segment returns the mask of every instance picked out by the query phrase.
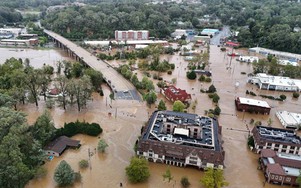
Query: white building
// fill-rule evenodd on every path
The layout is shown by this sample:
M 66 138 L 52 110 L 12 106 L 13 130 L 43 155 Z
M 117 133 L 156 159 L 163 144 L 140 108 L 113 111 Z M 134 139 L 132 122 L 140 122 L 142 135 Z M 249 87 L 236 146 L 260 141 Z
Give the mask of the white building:
M 208 35 L 208 36 L 212 35 L 213 36 L 219 33 L 219 30 L 217 29 L 203 29 L 201 33 L 203 35 Z
M 240 56 L 238 60 L 242 62 L 249 62 L 247 63 L 258 62 L 259 60 L 259 58 L 255 56 Z
M 138 40 L 124 41 L 118 41 L 112 40 L 114 41 L 84 41 L 85 44 L 88 44 L 94 46 L 109 46 L 110 42 L 113 44 L 118 44 L 125 45 L 125 42 L 128 45 L 135 46 L 140 45 L 144 45 L 159 44 L 163 46 L 169 46 L 169 45 L 168 41 L 162 40 Z
M 149 38 L 149 31 L 145 30 L 136 30 L 120 31 L 116 30 L 115 33 L 115 40 L 119 41 L 123 41 L 138 40 L 148 40 Z
M 187 36 L 187 34 L 186 30 L 182 29 L 176 29 L 175 32 L 174 32 L 170 35 L 176 39 L 180 39 L 183 35 L 186 36 Z
M 301 91 L 301 80 L 293 79 L 292 79 L 288 77 L 275 76 L 264 74 L 266 73 L 259 73 L 254 76 L 255 77 L 250 77 L 248 80 L 248 82 L 256 85 L 261 89 L 269 90 L 288 91 Z
M 249 48 L 249 51 L 252 52 L 258 53 L 264 55 L 268 56 L 269 54 L 273 55 L 278 58 L 281 59 L 286 59 L 293 60 L 299 62 L 297 61 L 301 61 L 301 55 L 299 54 L 293 54 L 293 53 L 277 51 L 269 49 L 259 47 L 255 47 L 253 48 Z
M 283 66 L 290 65 L 295 66 L 299 66 L 299 64 L 297 62 L 288 60 L 280 60 L 277 62 L 281 65 L 285 65 Z
M 276 114 L 277 117 L 281 123 L 285 128 L 289 128 L 298 129 L 301 125 L 301 114 L 297 113 L 294 113 L 286 111 L 278 111 Z

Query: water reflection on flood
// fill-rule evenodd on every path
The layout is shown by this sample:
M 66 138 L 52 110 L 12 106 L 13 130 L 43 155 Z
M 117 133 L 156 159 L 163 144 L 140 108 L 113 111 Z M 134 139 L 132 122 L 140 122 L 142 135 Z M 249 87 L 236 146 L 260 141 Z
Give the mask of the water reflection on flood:
M 182 176 L 188 176 L 192 188 L 198 187 L 202 187 L 199 182 L 203 174 L 200 170 L 189 168 L 169 167 L 174 178 L 170 183 L 164 182 L 162 175 L 165 171 L 167 167 L 166 165 L 150 163 L 151 176 L 148 182 L 135 185 L 128 182 L 125 175 L 125 168 L 129 163 L 130 158 L 134 155 L 133 146 L 140 132 L 141 127 L 147 121 L 149 116 L 155 108 L 155 104 L 149 109 L 145 103 L 134 101 L 111 101 L 108 97 L 110 93 L 109 88 L 104 86 L 105 97 L 101 97 L 95 94 L 92 100 L 82 112 L 77 112 L 76 106 L 65 111 L 58 107 L 51 110 L 56 127 L 61 127 L 66 122 L 81 120 L 99 123 L 104 130 L 103 134 L 99 137 L 105 139 L 109 145 L 105 154 L 94 154 L 91 158 L 91 169 L 80 170 L 83 177 L 83 182 L 74 185 L 74 187 L 98 188 L 119 187 L 119 183 L 122 182 L 124 187 L 133 188 L 151 188 L 180 187 L 180 180 Z M 245 113 L 236 112 L 233 99 L 237 96 L 246 96 L 245 89 L 252 90 L 257 93 L 275 95 L 279 96 L 282 92 L 259 91 L 255 86 L 246 84 L 247 76 L 240 73 L 243 72 L 249 73 L 253 70 L 250 65 L 244 63 L 240 63 L 233 59 L 231 65 L 231 69 L 226 69 L 230 64 L 230 58 L 223 53 L 215 46 L 211 46 L 210 53 L 210 68 L 213 73 L 213 83 L 216 87 L 221 98 L 219 103 L 222 113 L 219 119 L 220 125 L 223 126 L 223 147 L 226 152 L 225 165 L 225 176 L 231 188 L 262 188 L 264 179 L 262 171 L 257 170 L 259 156 L 249 151 L 246 146 L 246 142 L 248 134 L 246 130 L 254 128 L 249 124 L 251 117 L 257 121 L 262 121 L 264 125 L 271 117 L 274 127 L 281 127 L 281 126 L 275 115 L 275 111 L 288 109 L 292 111 L 300 113 L 300 109 L 296 107 L 300 104 L 300 100 L 293 100 L 290 93 L 283 93 L 287 95 L 287 101 L 283 102 L 272 101 L 267 99 L 272 108 L 270 116 L 257 115 Z M 81 140 L 82 147 L 78 150 L 68 150 L 60 157 L 46 163 L 45 166 L 48 170 L 48 177 L 38 180 L 33 180 L 28 183 L 27 188 L 50 187 L 55 187 L 55 183 L 53 179 L 53 174 L 55 168 L 61 160 L 66 160 L 72 167 L 75 171 L 79 171 L 78 162 L 82 159 L 88 160 L 88 150 L 92 151 L 96 148 L 99 138 L 92 137 L 81 135 L 77 135 L 73 138 Z M 176 55 L 171 57 L 167 56 L 161 58 L 169 58 L 169 61 L 177 65 L 171 76 L 161 72 L 163 79 L 170 80 L 173 78 L 177 78 L 176 86 L 180 88 L 185 89 L 192 94 L 193 100 L 198 99 L 198 104 L 195 113 L 204 114 L 204 111 L 214 107 L 211 101 L 206 94 L 199 93 L 200 89 L 204 89 L 208 88 L 210 84 L 197 81 L 188 81 L 186 78 L 186 70 L 187 64 L 181 56 Z M 27 105 L 21 108 L 28 113 L 28 122 L 33 123 L 38 115 L 42 113 L 44 106 L 44 102 L 40 100 L 40 107 L 37 108 L 33 105 Z M 267 184 L 263 187 L 272 188 L 280 187 L 273 185 Z M 237 89 L 234 85 L 237 82 L 241 83 Z M 172 104 L 167 102 L 168 109 L 171 109 Z M 142 79 L 142 73 L 137 72 L 139 78 Z M 109 112 L 113 115 L 111 117 L 107 116 Z M 158 99 L 164 99 L 160 94 Z M 189 108 L 189 112 L 194 112 Z

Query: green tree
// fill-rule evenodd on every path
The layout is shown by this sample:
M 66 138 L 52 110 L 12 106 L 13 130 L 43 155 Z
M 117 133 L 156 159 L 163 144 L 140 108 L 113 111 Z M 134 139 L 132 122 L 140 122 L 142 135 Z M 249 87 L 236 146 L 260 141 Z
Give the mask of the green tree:
M 207 93 L 215 93 L 217 91 L 214 85 L 212 85 L 214 84 L 210 85 L 207 91 Z
M 75 174 L 70 165 L 64 160 L 59 163 L 59 164 L 56 168 L 54 174 L 54 179 L 56 183 L 60 186 L 65 186 L 72 185 L 74 182 L 75 178 Z
M 67 97 L 68 85 L 68 80 L 66 76 L 59 75 L 55 80 L 55 84 L 54 84 L 57 89 L 63 94 L 58 97 L 58 100 L 61 104 L 63 106 L 64 110 L 66 110 L 67 100 L 66 95 Z
M 164 182 L 166 178 L 167 179 L 169 183 L 173 178 L 173 177 L 171 173 L 169 168 L 167 168 L 167 169 L 163 175 L 162 174 L 163 178 L 163 180 Z
M 97 91 L 101 90 L 101 85 L 103 82 L 103 77 L 102 73 L 91 68 L 89 68 L 84 71 L 84 74 L 89 76 L 91 81 L 91 83 L 95 91 Z
M 99 140 L 97 148 L 98 152 L 103 153 L 104 153 L 106 149 L 108 146 L 109 145 L 105 142 L 106 141 L 102 139 L 100 140 Z
M 38 105 L 39 96 L 38 98 L 38 92 L 41 86 L 44 81 L 43 73 L 41 69 L 34 69 L 31 67 L 27 67 L 29 68 L 26 68 L 24 73 L 21 75 L 21 79 L 22 79 L 25 86 L 29 91 L 30 93 L 30 95 L 34 103 L 35 103 L 37 107 Z
M 161 99 L 158 105 L 158 110 L 166 110 L 167 109 L 164 101 Z
M 191 80 L 195 80 L 197 76 L 195 72 L 195 71 L 192 70 L 192 71 L 187 72 L 186 77 L 187 75 L 187 78 Z
M 185 176 L 181 178 L 181 181 L 180 181 L 183 188 L 188 188 L 190 185 L 189 179 Z
M 77 62 L 73 64 L 71 68 L 71 73 L 72 77 L 78 78 L 82 76 L 83 74 L 83 65 L 78 62 Z
M 135 183 L 143 182 L 147 180 L 149 178 L 150 174 L 147 160 L 143 158 L 133 157 L 130 162 L 130 165 L 126 167 L 126 174 L 130 182 Z
M 207 188 L 220 188 L 226 186 L 228 186 L 229 183 L 225 181 L 223 173 L 223 170 L 219 169 L 207 168 L 205 172 L 204 177 L 201 179 L 201 183 Z
M 212 98 L 212 100 L 214 103 L 218 103 L 218 102 L 220 98 L 215 92 Z
M 50 111 L 45 110 L 42 115 L 38 117 L 35 123 L 31 128 L 32 129 L 31 131 L 33 135 L 34 138 L 40 142 L 42 146 L 44 146 L 50 141 L 54 138 L 56 131 L 53 121 L 49 112 Z
M 185 108 L 185 103 L 184 105 L 181 101 L 177 100 L 176 100 L 173 105 L 173 111 L 179 112 L 183 112 Z
M 156 99 L 157 101 L 157 96 L 155 92 L 153 91 L 148 92 L 146 95 L 145 93 L 144 100 L 146 100 L 147 104 L 150 105 L 154 103 L 155 103 Z
M 87 102 L 90 98 L 92 93 L 92 86 L 90 80 L 90 78 L 84 75 L 84 76 L 79 79 L 74 79 L 74 78 L 69 81 L 67 85 L 67 92 L 69 96 L 71 104 L 72 105 L 75 101 L 79 112 L 82 108 L 82 107 L 86 106 Z

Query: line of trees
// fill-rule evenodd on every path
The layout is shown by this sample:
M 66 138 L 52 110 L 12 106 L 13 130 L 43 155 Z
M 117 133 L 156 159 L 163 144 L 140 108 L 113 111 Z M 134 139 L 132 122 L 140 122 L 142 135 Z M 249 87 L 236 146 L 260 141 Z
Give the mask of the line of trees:
M 71 7 L 48 14 L 42 22 L 42 25 L 49 29 L 59 33 L 66 37 L 76 39 L 88 38 L 93 39 L 100 39 L 114 38 L 114 30 L 145 29 L 150 31 L 150 36 L 154 36 L 160 38 L 164 38 L 170 35 L 173 30 L 178 27 L 192 28 L 198 25 L 199 23 L 197 18 L 203 16 L 203 7 L 201 3 L 197 6 L 194 4 L 181 4 L 181 6 L 172 3 L 156 4 L 151 3 L 147 4 L 142 1 L 127 1 L 127 3 L 103 3 L 92 6 L 75 7 Z M 178 25 L 179 20 L 180 22 L 185 24 L 181 25 Z M 78 27 L 79 24 L 82 27 Z
M 23 60 L 12 58 L 7 60 L 3 65 L 0 65 L 0 93 L 4 94 L 11 97 L 11 102 L 15 107 L 16 110 L 19 103 L 25 104 L 28 101 L 33 103 L 37 106 L 39 105 L 40 95 L 42 95 L 45 101 L 48 100 L 47 93 L 52 83 L 59 92 L 58 98 L 55 100 L 66 110 L 67 106 L 76 104 L 79 111 L 86 106 L 88 101 L 91 97 L 92 92 L 96 91 L 102 94 L 101 85 L 103 81 L 103 77 L 100 72 L 89 68 L 85 68 L 79 63 L 71 63 L 66 61 L 58 63 L 56 78 L 54 75 L 54 68 L 48 65 L 44 65 L 41 69 L 35 69 L 31 66 L 28 59 Z M 62 67 L 64 67 L 64 74 L 60 73 Z

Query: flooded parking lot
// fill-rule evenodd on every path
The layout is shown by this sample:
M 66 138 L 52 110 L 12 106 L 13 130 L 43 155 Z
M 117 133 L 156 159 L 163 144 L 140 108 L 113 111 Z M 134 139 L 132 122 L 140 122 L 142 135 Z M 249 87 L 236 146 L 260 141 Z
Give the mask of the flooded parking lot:
M 79 120 L 84 120 L 88 122 L 96 122 L 100 124 L 104 130 L 100 138 L 87 136 L 81 135 L 74 136 L 74 138 L 81 141 L 82 147 L 77 150 L 68 150 L 60 157 L 46 163 L 45 166 L 48 171 L 47 177 L 37 180 L 33 180 L 28 183 L 27 188 L 55 187 L 55 183 L 53 179 L 53 175 L 55 168 L 61 160 L 66 160 L 72 167 L 75 171 L 79 171 L 78 162 L 83 159 L 88 160 L 88 151 L 94 151 L 97 145 L 99 139 L 104 138 L 109 145 L 105 154 L 94 154 L 91 158 L 91 168 L 80 171 L 83 178 L 82 183 L 75 184 L 74 187 L 100 188 L 113 187 L 118 187 L 121 181 L 124 187 L 133 188 L 153 188 L 180 187 L 180 180 L 182 176 L 188 176 L 191 183 L 191 187 L 202 187 L 199 181 L 204 173 L 194 168 L 188 168 L 170 167 L 174 180 L 169 183 L 163 181 L 162 175 L 165 171 L 167 167 L 166 165 L 150 163 L 151 176 L 148 182 L 135 185 L 129 183 L 126 178 L 124 169 L 129 163 L 130 158 L 134 155 L 133 145 L 140 134 L 141 127 L 147 121 L 149 116 L 155 108 L 154 104 L 150 109 L 144 102 L 123 100 L 110 100 L 109 96 L 110 90 L 107 86 L 103 86 L 105 96 L 101 97 L 96 94 L 93 97 L 93 101 L 89 102 L 86 109 L 79 113 L 76 108 L 65 111 L 58 107 L 50 110 L 57 128 L 62 127 L 64 123 Z M 267 184 L 263 185 L 264 179 L 263 172 L 257 169 L 259 155 L 253 153 L 249 151 L 246 145 L 248 132 L 254 126 L 249 124 L 250 120 L 261 121 L 266 125 L 269 118 L 272 118 L 272 127 L 282 127 L 274 113 L 279 110 L 287 110 L 300 113 L 300 99 L 296 100 L 291 97 L 292 93 L 284 93 L 287 97 L 287 101 L 281 102 L 264 99 L 273 107 L 269 116 L 250 114 L 235 111 L 234 98 L 240 96 L 245 97 L 246 89 L 251 90 L 257 94 L 266 94 L 278 96 L 284 92 L 259 90 L 253 85 L 246 84 L 247 76 L 240 72 L 252 73 L 252 67 L 248 64 L 239 62 L 234 59 L 230 62 L 230 57 L 221 52 L 217 46 L 211 46 L 210 51 L 210 69 L 212 72 L 213 83 L 217 88 L 220 99 L 219 103 L 222 113 L 219 118 L 219 123 L 223 128 L 222 132 L 224 141 L 223 146 L 226 153 L 225 162 L 225 174 L 226 180 L 230 183 L 229 187 L 234 188 L 258 188 L 262 187 L 275 188 L 280 186 Z M 192 99 L 199 101 L 195 111 L 188 109 L 193 113 L 204 114 L 204 111 L 214 107 L 214 105 L 205 93 L 200 93 L 200 89 L 207 89 L 211 83 L 201 83 L 198 81 L 188 81 L 186 77 L 187 63 L 184 61 L 182 56 L 175 55 L 161 57 L 168 59 L 171 63 L 175 63 L 176 67 L 171 76 L 162 72 L 162 77 L 170 82 L 173 77 L 177 79 L 176 87 L 184 89 L 192 95 Z M 43 101 L 39 101 L 40 106 L 37 108 L 32 104 L 21 107 L 28 115 L 28 121 L 31 125 L 43 111 L 45 105 Z M 65 55 L 61 55 L 59 51 L 54 50 L 54 52 L 46 52 L 46 56 L 50 53 L 49 57 L 56 57 L 60 60 Z M 53 58 L 49 61 L 45 60 L 46 65 L 57 59 Z M 142 78 L 142 73 L 137 70 L 138 77 Z M 30 51 L 29 55 L 35 56 L 35 51 Z M 168 109 L 171 109 L 172 104 L 167 102 Z M 158 101 L 164 98 L 159 94 Z M 13 52 L 12 56 L 16 57 L 17 53 Z M 11 55 L 7 55 L 3 58 L 7 59 Z M 34 59 L 31 59 L 32 65 L 34 66 Z M 234 86 L 238 81 L 239 87 Z M 262 99 L 259 97 L 251 97 L 258 99 Z M 0 48 L 1 56 L 3 51 Z M 19 50 L 18 54 L 23 52 Z M 111 112 L 111 116 L 107 115 Z

